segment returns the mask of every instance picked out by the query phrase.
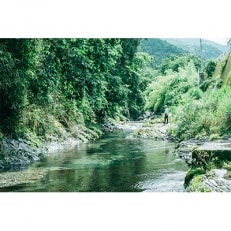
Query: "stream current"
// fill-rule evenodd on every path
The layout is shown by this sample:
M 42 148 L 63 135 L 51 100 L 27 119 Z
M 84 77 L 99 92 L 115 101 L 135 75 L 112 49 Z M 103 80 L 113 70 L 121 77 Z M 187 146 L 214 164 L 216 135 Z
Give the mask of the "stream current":
M 11 192 L 183 192 L 184 188 L 183 183 L 188 167 L 184 161 L 173 154 L 174 148 L 174 143 L 163 141 L 156 141 L 149 139 L 133 139 L 127 138 L 130 131 L 118 131 L 106 134 L 99 140 L 92 142 L 81 144 L 71 151 L 57 153 L 53 154 L 41 161 L 32 164 L 29 168 L 11 173 L 18 176 L 21 174 L 29 174 L 29 180 L 24 182 L 16 182 L 10 186 L 0 187 L 0 191 Z M 10 179 L 14 181 L 18 179 Z M 8 178 L 10 177 L 8 172 Z

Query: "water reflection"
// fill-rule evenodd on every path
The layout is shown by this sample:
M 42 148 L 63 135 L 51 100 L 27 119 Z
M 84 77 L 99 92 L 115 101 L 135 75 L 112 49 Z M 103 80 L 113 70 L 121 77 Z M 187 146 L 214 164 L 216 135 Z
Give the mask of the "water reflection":
M 185 163 L 171 154 L 174 149 L 173 144 L 166 142 L 157 142 L 152 140 L 132 139 L 134 140 L 125 139 L 126 135 L 123 131 L 110 134 L 98 141 L 87 144 L 80 145 L 76 150 L 64 153 L 58 153 L 49 157 L 42 161 L 35 164 L 30 168 L 34 171 L 46 171 L 45 177 L 33 183 L 9 187 L 0 189 L 2 191 L 17 191 L 32 192 L 36 191 L 43 192 L 130 192 L 153 191 L 183 191 L 183 183 L 184 177 L 187 167 Z

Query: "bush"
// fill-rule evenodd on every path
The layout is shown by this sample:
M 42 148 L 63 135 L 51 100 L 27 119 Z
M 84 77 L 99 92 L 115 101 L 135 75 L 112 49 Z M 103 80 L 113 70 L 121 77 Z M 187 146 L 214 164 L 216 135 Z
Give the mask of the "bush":
M 226 134 L 230 134 L 231 130 L 231 101 L 230 103 L 231 92 L 229 88 L 223 88 L 216 91 L 212 90 L 207 91 L 199 100 L 193 100 L 181 106 L 177 106 L 179 108 L 174 110 L 178 113 L 177 120 L 177 126 L 172 130 L 172 134 L 181 140 L 186 139 L 205 136 L 209 136 L 213 139 Z
M 195 87 L 198 83 L 198 74 L 192 61 L 187 63 L 184 67 L 179 67 L 178 72 L 174 72 L 171 70 L 167 72 L 165 76 L 160 76 L 156 77 L 152 83 L 148 86 L 145 92 L 146 99 L 145 110 L 152 110 L 156 113 L 161 113 L 165 104 L 169 106 L 175 107 L 181 105 L 185 103 L 193 98 L 200 98 L 202 93 L 200 89 L 194 89 L 194 93 L 191 89 L 191 93 L 188 93 L 190 89 Z
M 207 74 L 208 77 L 212 77 L 212 76 L 214 72 L 216 67 L 216 63 L 213 61 L 209 61 L 205 68 L 205 70 Z

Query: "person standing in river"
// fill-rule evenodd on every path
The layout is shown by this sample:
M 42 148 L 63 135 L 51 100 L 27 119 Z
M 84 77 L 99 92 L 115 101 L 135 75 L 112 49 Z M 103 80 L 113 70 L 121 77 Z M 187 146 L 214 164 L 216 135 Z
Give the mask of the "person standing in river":
M 168 124 L 169 110 L 166 104 L 164 107 L 164 124 Z

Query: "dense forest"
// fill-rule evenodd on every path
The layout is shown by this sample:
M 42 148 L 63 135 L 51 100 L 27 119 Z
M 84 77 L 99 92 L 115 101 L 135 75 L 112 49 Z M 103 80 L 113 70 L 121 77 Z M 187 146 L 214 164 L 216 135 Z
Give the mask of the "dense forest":
M 29 139 L 33 137 L 45 137 L 49 134 L 59 134 L 61 125 L 69 130 L 71 121 L 89 127 L 96 127 L 107 118 L 136 120 L 139 116 L 148 111 L 157 115 L 161 115 L 164 105 L 168 104 L 172 115 L 171 119 L 175 122 L 175 127 L 171 128 L 170 133 L 179 139 L 184 139 L 197 136 L 209 135 L 217 136 L 231 133 L 230 77 L 229 60 L 217 62 L 208 59 L 203 70 L 204 76 L 202 83 L 199 79 L 198 73 L 201 68 L 201 58 L 160 39 L 121 39 L 117 38 L 103 39 L 59 39 L 0 39 L 0 136 L 23 137 Z
M 56 121 L 65 126 L 72 120 L 88 126 L 102 122 L 105 118 L 110 117 L 125 116 L 130 119 L 135 119 L 143 111 L 144 98 L 142 94 L 149 80 L 148 71 L 145 72 L 148 56 L 137 52 L 140 39 L 1 39 L 0 42 L 0 116 L 0 134 L 5 134 L 18 137 L 30 133 L 39 136 L 43 136 L 47 134 L 57 132 L 55 126 L 52 126 Z

